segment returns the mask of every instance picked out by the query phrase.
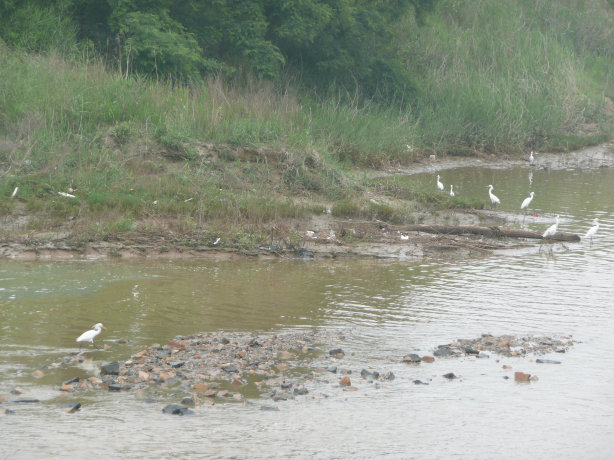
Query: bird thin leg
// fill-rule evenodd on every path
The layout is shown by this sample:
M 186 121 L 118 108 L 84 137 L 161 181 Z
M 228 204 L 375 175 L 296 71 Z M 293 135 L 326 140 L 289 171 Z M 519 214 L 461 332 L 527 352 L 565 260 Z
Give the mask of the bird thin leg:
M 100 349 L 95 343 L 92 339 L 92 343 L 96 349 Z

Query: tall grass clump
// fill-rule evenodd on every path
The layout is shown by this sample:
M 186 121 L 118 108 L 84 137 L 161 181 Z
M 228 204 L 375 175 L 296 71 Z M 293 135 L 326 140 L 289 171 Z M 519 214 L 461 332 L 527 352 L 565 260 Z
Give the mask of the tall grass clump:
M 461 154 L 465 151 L 515 152 L 528 148 L 546 148 L 560 138 L 587 131 L 601 133 L 600 123 L 606 118 L 603 95 L 611 93 L 614 87 L 609 76 L 614 68 L 612 42 L 606 38 L 612 36 L 614 14 L 605 15 L 602 9 L 607 7 L 602 1 L 575 1 L 550 2 L 481 0 L 461 1 L 444 0 L 435 4 L 434 11 L 426 16 L 424 26 L 414 25 L 414 34 L 404 39 L 408 55 L 412 56 L 407 65 L 418 78 L 418 94 L 414 107 L 418 117 L 422 144 L 444 153 Z M 591 77 L 592 67 L 602 74 L 597 80 Z M 576 12 L 581 7 L 583 14 Z

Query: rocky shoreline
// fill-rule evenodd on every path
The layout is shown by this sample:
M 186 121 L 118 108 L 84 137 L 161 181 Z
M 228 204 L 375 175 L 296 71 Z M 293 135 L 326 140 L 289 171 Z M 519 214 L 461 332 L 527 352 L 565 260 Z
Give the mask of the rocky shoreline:
M 337 391 L 357 391 L 367 385 L 379 386 L 396 379 L 392 371 L 365 369 L 353 369 L 344 361 L 345 351 L 338 345 L 346 339 L 343 331 L 306 330 L 295 332 L 254 335 L 249 333 L 229 332 L 202 333 L 185 337 L 179 336 L 165 344 L 153 344 L 133 354 L 123 362 L 115 361 L 101 365 L 98 375 L 84 378 L 75 377 L 62 383 L 58 389 L 65 395 L 92 391 L 131 392 L 146 403 L 172 399 L 178 402 L 164 406 L 163 412 L 178 415 L 190 414 L 190 408 L 206 405 L 233 403 L 251 404 L 258 400 L 262 410 L 279 410 L 274 404 L 310 394 L 310 388 L 322 388 L 321 384 L 327 384 Z M 552 353 L 566 354 L 577 341 L 570 336 L 556 338 L 544 337 L 484 334 L 476 339 L 461 339 L 435 347 L 431 355 L 409 353 L 402 357 L 391 358 L 390 362 L 415 366 L 424 363 L 467 357 L 479 359 L 493 355 L 510 358 L 524 358 Z M 88 359 L 88 353 L 79 353 L 49 367 L 70 366 Z M 514 375 L 515 382 L 529 382 L 538 380 L 536 376 L 516 371 Z M 535 363 L 561 364 L 560 360 L 536 358 Z M 80 403 L 63 405 L 72 413 L 80 408 Z M 450 371 L 440 377 L 451 381 L 459 377 Z M 21 398 L 9 402 L 39 402 Z M 419 380 L 413 380 L 413 384 L 430 384 Z M 503 369 L 512 370 L 511 365 L 503 365 Z M 6 398 L 0 398 L 0 402 L 7 402 Z

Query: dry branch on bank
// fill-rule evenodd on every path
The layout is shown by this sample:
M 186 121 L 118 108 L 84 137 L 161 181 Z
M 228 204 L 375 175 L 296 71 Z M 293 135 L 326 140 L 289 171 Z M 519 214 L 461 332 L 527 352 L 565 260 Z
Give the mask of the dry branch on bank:
M 478 235 L 496 238 L 496 237 L 517 238 L 544 239 L 542 233 L 516 229 L 502 228 L 495 226 L 490 227 L 472 226 L 427 225 L 419 224 L 421 225 L 413 225 L 403 226 L 403 231 L 413 231 L 437 234 L 459 235 L 468 234 Z M 568 242 L 581 241 L 578 235 L 566 233 L 557 233 L 547 239 L 555 241 L 563 241 Z

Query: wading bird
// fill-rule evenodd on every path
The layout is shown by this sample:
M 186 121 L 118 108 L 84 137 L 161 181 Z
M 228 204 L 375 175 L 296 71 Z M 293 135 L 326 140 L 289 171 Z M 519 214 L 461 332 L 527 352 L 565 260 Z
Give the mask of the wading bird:
M 534 157 L 534 153 L 535 152 L 531 151 L 529 159 L 529 163 L 532 165 L 533 164 L 535 159 Z
M 498 197 L 492 193 L 493 187 L 493 185 L 489 185 L 489 195 L 492 207 L 493 206 L 497 205 L 495 204 L 500 204 L 500 201 Z
M 551 237 L 557 232 L 559 223 L 559 215 L 556 215 L 555 219 L 555 223 L 548 228 L 543 234 L 543 238 L 546 238 Z
M 599 222 L 597 217 L 593 221 L 593 225 L 587 232 L 585 236 L 585 238 L 589 238 L 592 245 L 592 240 L 594 235 L 595 235 L 599 228 Z
M 444 190 L 444 186 L 443 183 L 440 182 L 440 177 L 441 176 L 437 175 L 437 185 L 438 189 L 442 191 Z
M 520 209 L 527 209 L 528 211 L 528 207 L 532 201 L 534 197 L 534 192 L 530 192 L 530 196 L 525 199 L 522 203 Z
M 451 197 L 455 197 L 455 194 L 453 190 L 453 186 L 451 183 L 450 188 L 450 193 L 449 193 Z
M 93 326 L 92 330 L 89 330 L 80 335 L 76 340 L 76 342 L 89 342 L 93 344 L 95 348 L 98 348 L 94 342 L 94 338 L 99 335 L 102 329 L 108 330 L 102 323 L 98 323 Z M 80 348 L 81 350 L 82 343 L 80 343 Z

